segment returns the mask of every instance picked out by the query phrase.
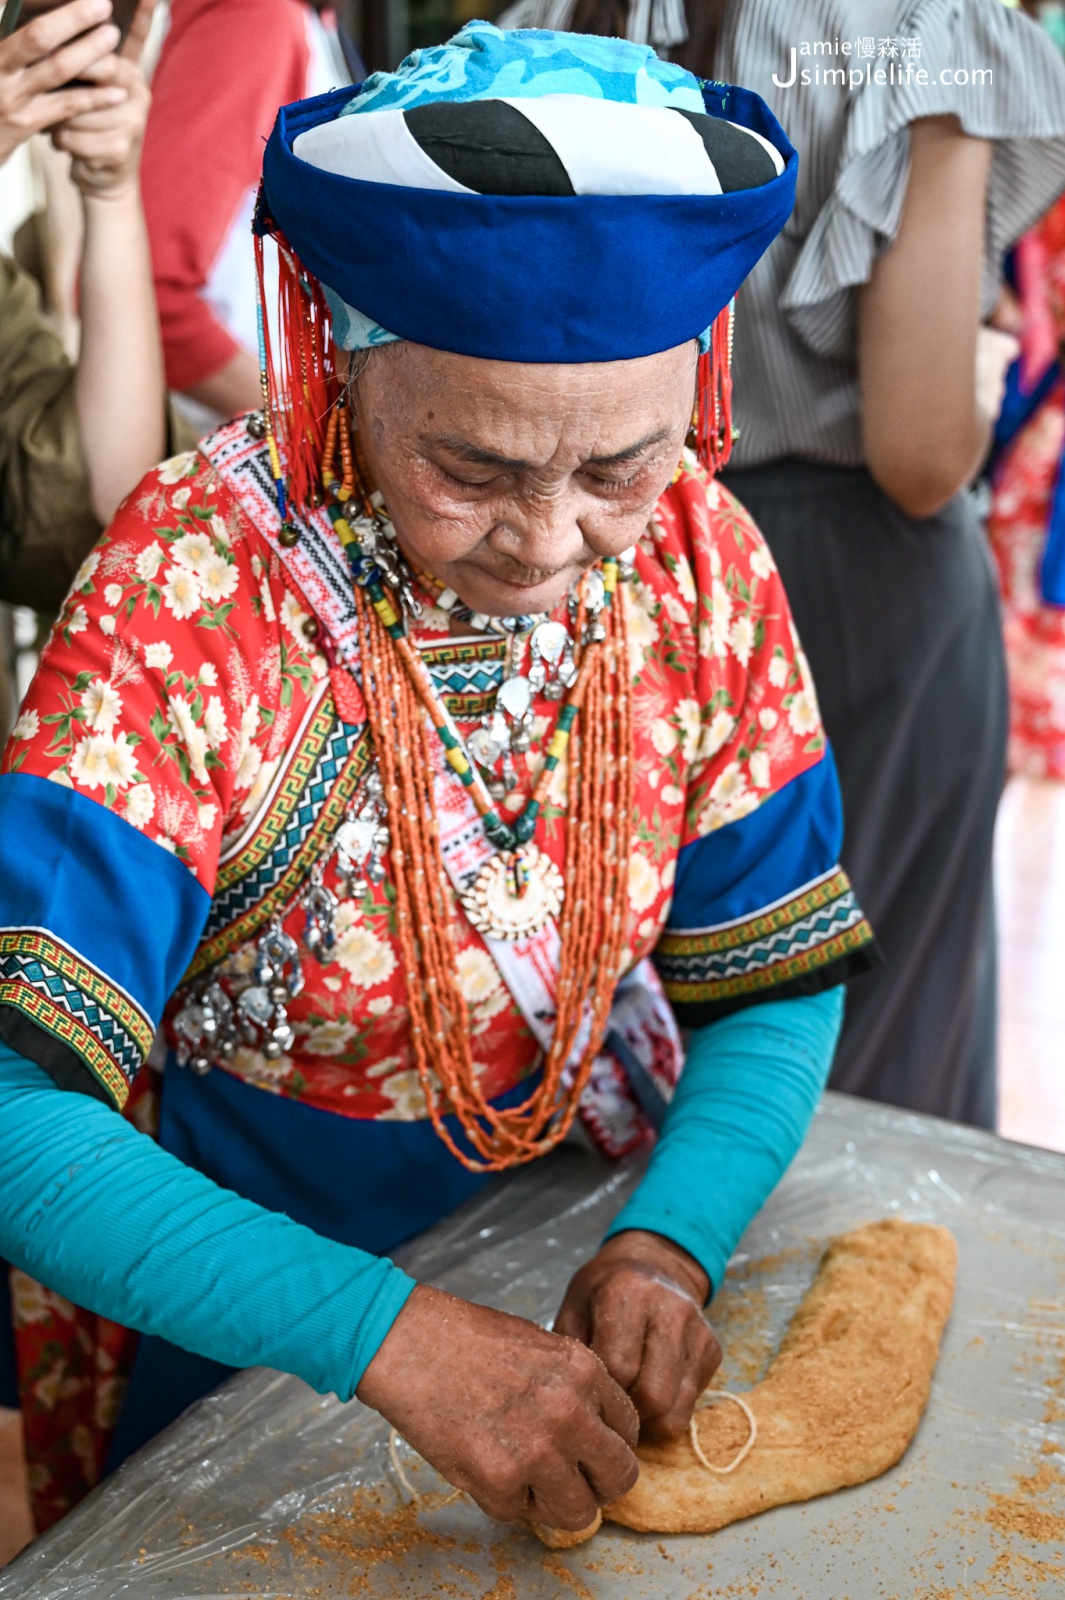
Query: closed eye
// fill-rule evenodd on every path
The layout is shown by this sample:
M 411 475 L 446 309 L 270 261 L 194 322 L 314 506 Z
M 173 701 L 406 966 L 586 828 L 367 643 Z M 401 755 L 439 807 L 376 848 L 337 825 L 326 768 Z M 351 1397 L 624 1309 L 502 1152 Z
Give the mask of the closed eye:
M 495 474 L 483 479 L 469 479 L 461 477 L 441 465 L 437 464 L 437 469 L 448 483 L 458 488 L 466 490 L 476 490 L 486 488 L 496 481 L 497 475 Z
M 641 464 L 640 468 L 624 479 L 619 479 L 615 477 L 603 477 L 597 474 L 591 473 L 587 475 L 595 485 L 609 494 L 617 494 L 632 488 L 638 483 L 645 471 L 645 465 Z

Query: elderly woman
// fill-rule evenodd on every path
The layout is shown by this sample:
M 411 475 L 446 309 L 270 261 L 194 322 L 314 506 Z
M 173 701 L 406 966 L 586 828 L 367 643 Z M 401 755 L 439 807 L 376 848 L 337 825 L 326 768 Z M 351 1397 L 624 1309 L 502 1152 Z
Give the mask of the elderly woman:
M 42 1521 L 231 1369 L 263 1363 L 374 1407 L 490 1513 L 577 1529 L 634 1480 L 636 1432 L 679 1433 L 719 1357 L 702 1311 L 740 1234 L 799 1146 L 832 1060 L 845 978 L 870 960 L 871 934 L 837 863 L 841 826 L 837 784 L 805 662 L 771 557 L 743 510 L 713 480 L 728 437 L 728 306 L 734 290 L 789 213 L 796 156 L 756 96 L 698 81 L 641 46 L 475 24 L 391 74 L 282 111 L 268 148 L 257 227 L 280 251 L 280 314 L 263 319 L 264 407 L 149 475 L 75 581 L 9 747 L 2 785 L 0 1252 L 11 1262 L 22 1395 Z M 552 1332 L 414 1283 L 383 1254 L 447 1213 L 495 1172 L 542 1156 L 578 1128 L 614 1157 L 657 1140 L 645 1178 L 597 1254 L 574 1278 Z M 160 1022 L 167 1045 L 157 1142 L 145 1136 L 145 1060 Z M 129 1339 L 118 1323 L 141 1334 L 116 1437 L 108 1439 Z

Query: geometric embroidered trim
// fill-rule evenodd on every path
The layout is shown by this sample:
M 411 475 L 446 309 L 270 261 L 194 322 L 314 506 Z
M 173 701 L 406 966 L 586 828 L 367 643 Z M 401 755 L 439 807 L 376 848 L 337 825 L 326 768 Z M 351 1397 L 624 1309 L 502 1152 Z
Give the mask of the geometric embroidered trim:
M 184 983 L 220 961 L 257 932 L 291 899 L 317 860 L 324 854 L 369 764 L 370 742 L 368 731 L 339 721 L 330 692 L 316 711 L 256 832 L 220 875 L 203 937 L 184 978 Z
M 475 720 L 494 710 L 496 695 L 503 679 L 507 646 L 502 637 L 483 641 L 462 641 L 446 640 L 419 643 L 419 653 L 437 691 L 451 715 L 461 721 Z
M 675 1003 L 713 1002 L 772 988 L 819 969 L 872 943 L 873 933 L 842 870 L 835 871 L 831 877 L 769 911 L 729 927 L 697 933 L 669 930 L 660 940 L 653 958 L 670 1000 Z
M 90 1067 L 120 1108 L 125 1102 L 131 1085 L 151 1047 L 155 1026 L 128 995 L 66 945 L 44 930 L 24 928 L 0 930 L 0 1002 L 13 1007 L 72 1049 Z
M 686 930 L 667 927 L 660 939 L 659 949 L 672 956 L 725 950 L 742 947 L 754 939 L 762 938 L 785 928 L 814 912 L 830 905 L 851 889 L 847 873 L 837 866 L 830 873 L 769 909 L 742 920 L 699 930 Z
M 226 913 L 215 909 L 231 889 L 259 869 L 272 854 L 294 815 L 298 812 L 305 788 L 326 754 L 345 758 L 354 740 L 338 720 L 331 692 L 327 689 L 295 746 L 285 753 L 286 766 L 267 810 L 260 818 L 252 834 L 243 841 L 237 853 L 221 863 L 215 885 L 215 902 L 207 926 L 209 932 L 214 922 L 228 920 Z
M 501 669 L 506 655 L 506 642 L 500 635 L 487 638 L 456 639 L 444 636 L 439 639 L 423 640 L 419 642 L 419 652 L 426 667 L 432 671 L 437 681 L 441 681 L 440 675 L 454 671 L 466 679 L 479 672 L 490 673 L 493 683 L 498 683 Z

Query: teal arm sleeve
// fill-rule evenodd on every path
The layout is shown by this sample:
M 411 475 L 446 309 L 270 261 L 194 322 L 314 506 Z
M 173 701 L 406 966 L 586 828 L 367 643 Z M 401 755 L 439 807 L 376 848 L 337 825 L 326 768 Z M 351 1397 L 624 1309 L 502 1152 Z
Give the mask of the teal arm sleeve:
M 0 1044 L 0 1256 L 81 1306 L 231 1366 L 263 1365 L 297 1374 L 317 1390 L 349 1399 L 415 1284 L 389 1261 L 329 1240 L 283 1216 L 243 1200 L 177 1160 L 91 1097 L 59 1090 L 42 1070 Z
M 800 1147 L 828 1076 L 843 1017 L 843 986 L 817 995 L 760 1004 L 699 1029 L 691 1037 L 686 1062 L 643 1181 L 608 1232 L 637 1229 L 659 1233 L 687 1250 L 707 1272 L 713 1289 L 721 1284 L 729 1258 L 747 1224 L 764 1203 Z

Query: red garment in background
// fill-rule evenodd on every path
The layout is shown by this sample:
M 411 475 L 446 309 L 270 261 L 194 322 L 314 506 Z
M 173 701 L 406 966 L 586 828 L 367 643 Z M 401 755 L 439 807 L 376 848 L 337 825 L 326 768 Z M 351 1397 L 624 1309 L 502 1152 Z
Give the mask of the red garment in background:
M 224 368 L 242 344 L 206 298 L 213 271 L 259 177 L 264 144 L 280 106 L 307 94 L 311 55 L 307 29 L 308 7 L 300 0 L 174 0 L 168 33 L 153 81 L 153 97 L 142 162 L 142 185 L 162 331 L 168 387 L 181 393 Z
M 1065 385 L 1059 380 L 1011 443 L 995 473 L 988 533 L 998 569 L 1003 605 L 1010 698 L 1010 770 L 1032 776 L 1065 779 L 1065 609 L 1045 605 L 1040 594 L 1040 569 L 1051 508 L 1065 441 Z M 1041 248 L 1029 256 L 1045 274 L 1042 294 L 1061 340 L 1065 335 L 1065 197 L 1031 230 Z

